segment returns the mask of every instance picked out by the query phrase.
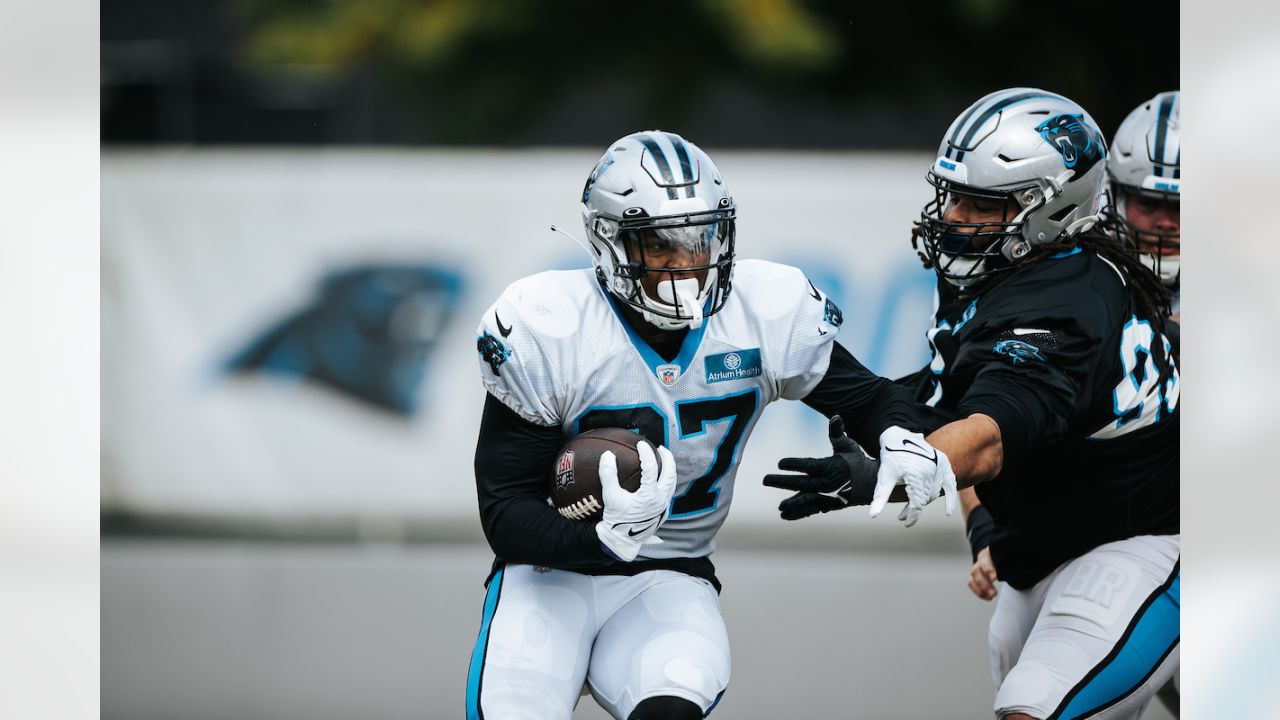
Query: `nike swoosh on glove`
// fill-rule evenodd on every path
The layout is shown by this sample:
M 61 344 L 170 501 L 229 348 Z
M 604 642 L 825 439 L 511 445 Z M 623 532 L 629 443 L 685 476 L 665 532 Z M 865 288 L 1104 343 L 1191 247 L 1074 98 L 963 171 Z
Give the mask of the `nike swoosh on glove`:
M 880 466 L 870 510 L 871 517 L 877 517 L 885 506 L 894 487 L 904 485 L 909 501 L 898 517 L 908 527 L 915 525 L 924 506 L 946 493 L 946 515 L 951 516 L 958 504 L 958 492 L 956 478 L 946 454 L 926 443 L 924 436 L 897 426 L 891 426 L 883 432 L 880 438 Z
M 783 520 L 794 520 L 855 505 L 864 505 L 871 502 L 876 482 L 877 464 L 860 446 L 846 435 L 842 418 L 837 415 L 830 418 L 828 435 L 834 453 L 825 458 L 784 458 L 778 462 L 779 469 L 799 472 L 804 474 L 769 474 L 764 477 L 763 484 L 767 486 L 796 491 L 794 495 L 783 500 L 778 507 Z
M 656 536 L 657 530 L 668 514 L 676 484 L 676 464 L 672 453 L 662 445 L 658 447 L 656 457 L 653 447 L 645 440 L 637 444 L 641 470 L 640 485 L 634 493 L 620 487 L 617 475 L 616 456 L 608 450 L 601 455 L 599 469 L 604 505 L 602 519 L 596 525 L 597 536 L 610 552 L 621 560 L 629 562 L 634 561 L 643 546 L 660 544 L 662 540 Z

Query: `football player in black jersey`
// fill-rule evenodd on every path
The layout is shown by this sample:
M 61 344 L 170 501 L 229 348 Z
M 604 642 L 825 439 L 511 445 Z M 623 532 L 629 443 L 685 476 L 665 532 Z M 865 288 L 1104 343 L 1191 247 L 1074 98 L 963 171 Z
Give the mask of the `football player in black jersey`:
M 1179 321 L 1180 261 L 1180 92 L 1162 92 L 1135 108 L 1123 121 L 1113 138 L 1106 162 L 1110 204 L 1107 230 L 1137 253 L 1140 260 L 1155 272 L 1172 296 L 1170 320 Z M 963 514 L 973 542 L 974 562 L 969 572 L 968 587 L 977 597 L 989 601 L 997 595 L 997 575 L 990 551 L 984 543 L 989 541 L 990 514 L 980 510 L 980 503 L 974 490 L 967 487 L 960 495 Z M 1157 692 L 1157 696 L 1175 716 L 1178 710 L 1177 675 Z M 1175 326 L 1166 328 L 1166 334 L 1177 348 Z
M 1107 145 L 1093 120 L 1077 103 L 1044 90 L 1016 88 L 987 95 L 960 114 L 948 130 L 927 176 L 935 191 L 912 235 L 921 257 L 939 274 L 936 326 L 929 334 L 933 358 L 928 366 L 901 381 L 912 386 L 933 431 L 927 441 L 947 455 L 961 486 L 974 486 L 981 501 L 967 524 L 974 551 L 988 548 L 1001 588 L 989 635 L 997 718 L 1136 717 L 1177 667 L 1179 648 L 1178 372 L 1175 352 L 1165 333 L 1170 294 L 1130 250 L 1097 228 L 1102 199 Z M 801 491 L 782 502 L 783 517 L 796 517 L 865 502 L 873 479 L 846 463 L 808 461 L 803 476 L 768 476 L 767 484 Z M 880 483 L 870 494 L 873 516 L 884 506 L 892 490 Z M 833 459 L 854 452 L 839 438 Z M 935 488 L 916 488 L 914 493 L 936 498 Z
M 1180 239 L 1180 92 L 1162 92 L 1135 108 L 1124 120 L 1114 136 L 1106 162 L 1110 200 L 1108 230 L 1137 253 L 1140 260 L 1157 274 L 1172 295 L 1170 320 L 1179 321 Z M 970 571 L 969 588 L 979 598 L 990 600 L 996 596 L 996 574 L 988 549 L 975 547 L 975 562 Z M 968 520 L 979 503 L 974 490 L 966 488 L 960 495 L 964 516 Z M 1177 348 L 1176 328 L 1170 327 L 1165 332 Z M 989 523 L 989 516 L 979 515 L 983 524 Z M 975 540 L 987 534 L 979 533 Z

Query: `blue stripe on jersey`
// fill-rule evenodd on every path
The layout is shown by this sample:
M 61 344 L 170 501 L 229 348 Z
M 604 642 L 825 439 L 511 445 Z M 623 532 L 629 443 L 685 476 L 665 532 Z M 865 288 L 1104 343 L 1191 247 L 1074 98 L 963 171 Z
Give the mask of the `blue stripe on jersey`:
M 655 352 L 636 332 L 617 306 L 615 300 L 610 293 L 605 293 L 610 307 L 641 357 L 656 377 L 658 366 L 675 364 L 680 367 L 681 377 L 685 374 L 697 352 L 710 319 L 704 316 L 703 324 L 698 328 L 688 330 L 679 353 L 673 361 L 668 362 Z M 708 298 L 704 307 L 704 314 L 713 298 Z
M 1048 257 L 1048 259 L 1060 259 L 1072 256 L 1078 254 L 1083 251 L 1081 247 L 1076 247 L 1070 250 L 1063 250 Z
M 976 307 L 979 299 L 975 298 L 962 314 L 960 321 L 956 324 L 952 330 L 953 337 L 957 333 L 973 318 L 976 313 Z
M 484 662 L 487 652 L 489 631 L 498 603 L 504 573 L 504 569 L 498 569 L 490 581 L 483 609 L 481 629 L 472 653 L 468 676 L 466 695 L 466 720 L 483 720 L 483 714 L 480 705 L 480 688 Z
M 1113 651 L 1078 684 L 1051 716 L 1049 720 L 1066 720 L 1090 716 L 1130 695 L 1148 679 L 1180 641 L 1180 563 L 1175 565 L 1171 577 L 1147 599 Z
M 721 690 L 717 695 L 714 701 L 708 708 L 703 715 L 704 718 L 708 717 L 722 699 L 727 689 L 727 688 Z

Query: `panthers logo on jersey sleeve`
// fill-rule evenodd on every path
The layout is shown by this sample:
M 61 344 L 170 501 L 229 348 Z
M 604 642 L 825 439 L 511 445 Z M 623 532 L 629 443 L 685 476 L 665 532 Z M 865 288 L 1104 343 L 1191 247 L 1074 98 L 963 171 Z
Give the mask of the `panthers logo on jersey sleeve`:
M 486 390 L 525 419 L 540 425 L 552 426 L 564 423 L 565 387 L 572 387 L 563 379 L 575 377 L 577 360 L 583 356 L 572 343 L 579 333 L 585 271 L 544 273 L 522 279 L 507 288 L 497 302 L 485 312 L 476 331 L 476 348 L 481 378 Z
M 489 367 L 495 376 L 501 376 L 500 366 L 510 357 L 511 352 L 503 343 L 488 332 L 484 332 L 477 340 L 477 350 L 480 354 L 482 359 Z

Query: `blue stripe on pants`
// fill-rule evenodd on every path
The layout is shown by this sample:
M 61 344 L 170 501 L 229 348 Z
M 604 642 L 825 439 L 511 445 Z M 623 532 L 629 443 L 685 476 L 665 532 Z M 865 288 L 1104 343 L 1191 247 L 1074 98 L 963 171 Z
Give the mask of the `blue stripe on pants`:
M 482 720 L 483 716 L 480 707 L 480 686 L 487 646 L 490 626 L 497 607 L 504 573 L 504 569 L 499 569 L 491 578 L 484 605 L 481 628 L 470 661 L 466 694 L 466 720 Z
M 1087 716 L 1115 703 L 1131 694 L 1146 681 L 1178 643 L 1180 638 L 1180 571 L 1176 565 L 1172 577 L 1156 591 L 1136 617 L 1114 651 L 1095 668 L 1067 697 L 1051 717 L 1066 720 Z

